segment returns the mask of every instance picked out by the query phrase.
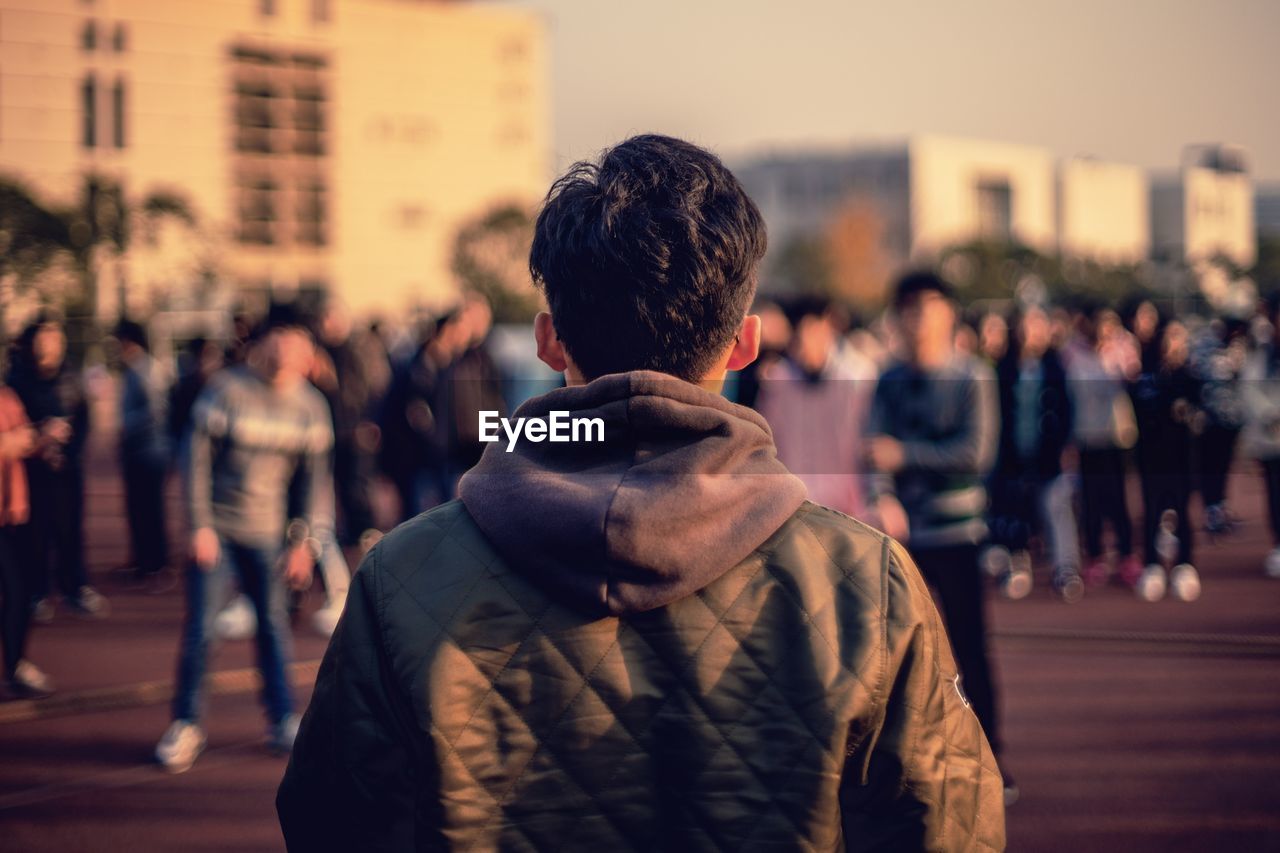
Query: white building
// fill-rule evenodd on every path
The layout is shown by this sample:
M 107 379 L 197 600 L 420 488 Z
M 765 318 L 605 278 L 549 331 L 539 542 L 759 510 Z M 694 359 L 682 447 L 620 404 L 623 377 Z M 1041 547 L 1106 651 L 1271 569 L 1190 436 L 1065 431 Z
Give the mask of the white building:
M 1057 220 L 1058 249 L 1064 256 L 1084 258 L 1106 264 L 1133 264 L 1144 260 L 1150 255 L 1151 235 L 1148 181 L 1145 172 L 1138 167 L 1101 161 L 1091 158 L 1071 158 L 1059 164 L 1057 190 Z
M 1240 149 L 1234 146 L 1196 146 L 1187 149 L 1181 170 L 1177 173 L 1158 176 L 1152 181 L 1151 197 L 1153 253 L 1157 259 L 1186 264 L 1194 268 L 1222 257 L 1242 268 L 1250 268 L 1256 260 L 1257 252 L 1253 185 Z

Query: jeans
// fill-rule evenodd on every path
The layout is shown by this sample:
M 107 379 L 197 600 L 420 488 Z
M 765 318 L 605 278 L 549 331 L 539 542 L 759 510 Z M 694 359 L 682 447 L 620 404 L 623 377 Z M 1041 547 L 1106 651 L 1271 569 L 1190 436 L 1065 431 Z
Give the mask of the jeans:
M 21 555 L 22 551 L 18 545 L 20 536 L 26 532 L 12 526 L 0 526 L 0 596 L 4 597 L 0 614 L 0 635 L 3 641 L 3 676 L 10 680 L 15 674 L 17 665 L 24 655 L 31 614 L 27 589 L 27 571 Z
M 1122 451 L 1114 448 L 1082 449 L 1080 453 L 1080 470 L 1086 553 L 1091 560 L 1103 555 L 1103 528 L 1105 520 L 1110 522 L 1116 537 L 1117 550 L 1122 559 L 1132 553 L 1132 525 L 1128 510 L 1125 488 L 1125 463 Z
M 209 658 L 216 644 L 214 624 L 217 615 L 234 594 L 238 580 L 240 590 L 252 601 L 257 619 L 256 647 L 258 667 L 262 678 L 261 699 L 270 722 L 276 724 L 293 711 L 293 705 L 286 668 L 291 656 L 291 635 L 287 609 L 288 595 L 282 571 L 277 565 L 281 550 L 277 547 L 264 547 L 231 542 L 223 538 L 218 564 L 207 572 L 192 564 L 186 572 L 186 613 L 180 648 L 176 690 L 172 707 L 172 719 L 197 722 L 202 712 L 202 684 Z
M 31 519 L 27 527 L 28 593 L 33 603 L 50 595 L 49 563 L 52 555 L 59 590 L 68 602 L 78 601 L 81 587 L 88 583 L 84 557 L 83 523 L 84 509 L 84 475 L 81 469 L 72 465 L 58 470 L 51 470 L 42 463 L 27 460 L 31 507 Z

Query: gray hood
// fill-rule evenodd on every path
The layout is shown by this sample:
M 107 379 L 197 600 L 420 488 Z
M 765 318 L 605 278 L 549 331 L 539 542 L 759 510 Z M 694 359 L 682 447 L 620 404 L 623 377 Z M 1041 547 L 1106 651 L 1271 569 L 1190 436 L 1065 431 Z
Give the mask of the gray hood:
M 640 371 L 603 377 L 583 386 L 563 388 L 525 402 L 512 418 L 547 418 L 552 411 L 569 411 L 571 416 L 603 419 L 603 443 L 535 443 L 521 438 L 509 453 L 506 438 L 488 445 L 479 463 L 460 480 L 459 497 L 487 538 L 510 565 L 568 605 L 596 616 L 650 610 L 697 592 L 744 559 L 768 538 L 799 508 L 806 488 L 777 460 L 770 427 L 758 413 L 661 372 Z

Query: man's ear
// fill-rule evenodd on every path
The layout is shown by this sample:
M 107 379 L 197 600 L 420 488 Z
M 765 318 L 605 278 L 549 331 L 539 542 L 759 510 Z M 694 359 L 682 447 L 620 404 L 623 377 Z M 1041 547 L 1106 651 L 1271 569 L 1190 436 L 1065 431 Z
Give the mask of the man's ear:
M 558 372 L 564 372 L 568 366 L 564 348 L 555 331 L 551 315 L 543 310 L 536 315 L 534 323 L 535 338 L 537 345 L 537 357 L 552 369 Z
M 755 361 L 759 354 L 761 339 L 761 330 L 762 322 L 760 316 L 752 314 L 745 317 L 734 343 L 726 366 L 727 370 L 740 370 Z

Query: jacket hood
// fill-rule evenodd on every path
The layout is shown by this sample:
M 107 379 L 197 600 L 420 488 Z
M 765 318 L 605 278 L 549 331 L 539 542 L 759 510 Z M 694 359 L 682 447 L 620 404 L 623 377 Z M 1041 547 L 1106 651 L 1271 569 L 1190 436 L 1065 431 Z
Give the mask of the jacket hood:
M 479 463 L 462 478 L 458 489 L 462 503 L 495 548 L 512 567 L 568 605 L 597 616 L 655 609 L 698 591 L 744 559 L 774 533 L 802 505 L 806 487 L 778 461 L 769 425 L 759 414 L 686 382 L 658 372 L 639 371 L 605 376 L 583 386 L 562 388 L 525 402 L 511 418 L 549 418 L 551 412 L 567 411 L 570 418 L 600 418 L 605 426 L 603 442 L 532 442 L 522 437 L 508 453 L 506 436 L 487 446 Z

